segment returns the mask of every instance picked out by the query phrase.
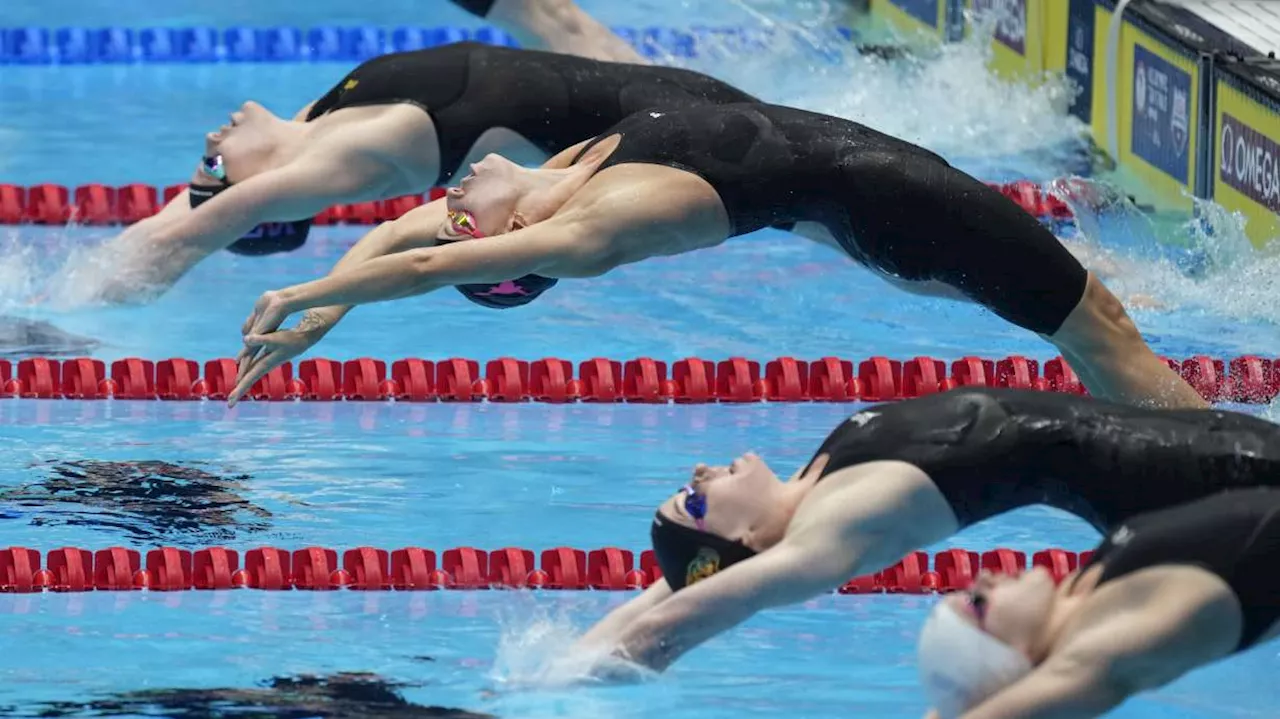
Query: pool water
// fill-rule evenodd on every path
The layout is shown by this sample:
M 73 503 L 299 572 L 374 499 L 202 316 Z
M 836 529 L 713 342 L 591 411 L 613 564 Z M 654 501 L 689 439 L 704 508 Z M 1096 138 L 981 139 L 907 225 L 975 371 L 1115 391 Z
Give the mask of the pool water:
M 651 511 L 699 461 L 723 461 L 753 449 L 784 474 L 804 462 L 829 430 L 855 409 L 848 405 L 656 406 L 246 403 L 230 411 L 218 403 L 0 401 L 0 546 L 56 547 L 351 546 L 644 548 Z M 627 593 L 582 592 L 286 593 L 223 592 L 0 595 L 0 712 L 12 716 L 220 716 L 253 705 L 269 716 L 430 716 L 435 705 L 512 717 L 662 716 L 689 719 L 751 715 L 919 717 L 925 708 L 914 674 L 914 641 L 930 598 L 833 596 L 764 615 L 696 650 L 659 680 L 636 686 L 532 691 L 515 688 Z M 314 350 L 321 357 L 614 358 L 888 356 L 1055 355 L 1052 347 L 973 307 L 903 295 L 829 251 L 766 230 L 712 250 L 623 269 L 591 282 L 567 282 L 518 313 L 479 312 L 452 292 L 359 309 Z M 858 58 L 814 28 L 844 12 L 820 3 L 596 2 L 582 4 L 610 24 L 643 26 L 659 12 L 673 24 L 783 25 L 800 31 L 761 57 L 698 57 L 685 63 L 727 78 L 768 99 L 841 114 L 922 143 L 982 179 L 1048 181 L 1082 171 L 1080 127 L 1062 111 L 1063 89 L 1008 87 L 983 74 L 981 42 L 957 46 L 924 60 L 892 63 Z M 277 112 L 291 112 L 322 92 L 347 69 L 337 64 L 5 68 L 0 74 L 0 183 L 183 182 L 203 134 L 246 98 L 261 99 Z M 304 251 L 256 260 L 220 254 L 196 269 L 162 300 L 142 308 L 98 308 L 38 297 L 67 283 L 66 258 L 113 233 L 108 228 L 0 228 L 0 311 L 97 339 L 95 356 L 212 359 L 238 351 L 240 325 L 259 293 L 324 274 L 364 229 L 318 228 Z M 1122 268 L 1110 282 L 1122 296 L 1150 295 L 1162 306 L 1133 314 L 1157 350 L 1170 356 L 1275 353 L 1275 260 L 1251 251 L 1230 218 L 1205 205 L 1198 219 L 1148 215 L 1122 203 L 1104 213 L 1085 213 L 1073 240 L 1106 255 Z M 448 5 L 380 1 L 369 8 L 326 0 L 308 3 L 305 18 L 283 5 L 139 3 L 110 7 L 63 0 L 5 9 L 2 24 L 159 25 L 474 24 Z M 1115 712 L 1132 718 L 1260 716 L 1280 704 L 1274 647 L 1265 647 L 1187 677 Z M 1060 512 L 1026 509 L 968 530 L 943 546 L 1088 549 L 1099 539 L 1085 524 Z

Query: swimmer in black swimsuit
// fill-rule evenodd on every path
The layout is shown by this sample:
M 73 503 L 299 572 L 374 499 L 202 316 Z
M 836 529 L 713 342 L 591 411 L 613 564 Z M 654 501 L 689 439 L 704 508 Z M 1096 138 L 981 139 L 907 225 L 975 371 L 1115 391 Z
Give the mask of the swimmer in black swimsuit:
M 967 388 L 860 410 L 831 433 L 809 464 L 784 483 L 760 458 L 747 454 L 726 467 L 696 466 L 690 484 L 660 505 L 650 529 L 653 547 L 664 578 L 602 620 L 580 640 L 579 651 L 564 660 L 573 665 L 607 651 L 614 655 L 590 670 L 600 675 L 629 674 L 636 664 L 661 671 L 690 649 L 767 608 L 805 601 L 839 587 L 851 578 L 885 569 L 910 552 L 941 541 L 974 524 L 1021 507 L 1042 503 L 1080 516 L 1103 533 L 1111 533 L 1134 516 L 1235 488 L 1280 485 L 1280 426 L 1247 415 L 1213 410 L 1148 410 L 1073 395 L 1003 389 Z
M 1026 717 L 1094 717 L 1106 713 L 1135 694 L 1165 686 L 1188 672 L 1246 650 L 1280 635 L 1280 492 L 1274 487 L 1224 492 L 1194 502 L 1130 518 L 1111 532 L 1089 562 L 1057 585 L 1044 568 L 1017 577 L 982 575 L 970 590 L 939 602 L 922 633 L 919 648 L 921 678 L 936 709 L 935 719 L 1012 719 Z
M 645 62 L 634 48 L 580 8 L 571 0 L 451 0 L 455 5 L 472 14 L 502 28 L 515 37 L 522 47 L 549 51 L 608 61 L 641 63 Z
M 1094 396 L 1157 406 L 1204 407 L 1204 400 L 1148 348 L 1120 302 L 1037 221 L 996 190 L 955 169 L 934 153 L 848 120 L 773 104 L 697 105 L 674 111 L 648 110 L 631 115 L 597 137 L 555 156 L 540 170 L 527 169 L 495 155 L 480 161 L 447 195 L 448 221 L 436 225 L 407 217 L 378 232 L 408 236 L 402 243 L 424 245 L 438 238 L 440 245 L 370 261 L 328 278 L 263 295 L 244 329 L 249 365 L 232 400 L 272 367 L 294 355 L 274 352 L 290 336 L 265 338 L 292 312 L 328 306 L 322 313 L 334 314 L 351 305 L 401 298 L 454 285 L 473 301 L 491 307 L 513 307 L 532 301 L 560 278 L 594 277 L 622 264 L 709 247 L 765 227 L 785 228 L 838 250 L 906 290 L 968 299 L 1056 344 Z
M 294 250 L 304 242 L 313 216 L 331 206 L 417 194 L 450 180 L 457 170 L 492 151 L 515 152 L 522 161 L 539 162 L 641 110 L 671 108 L 694 104 L 750 101 L 751 96 L 704 74 L 676 68 L 606 62 L 547 52 L 459 43 L 424 50 L 379 56 L 360 65 L 291 120 L 282 119 L 255 102 L 246 103 L 219 131 L 206 135 L 205 152 L 189 187 L 155 216 L 133 225 L 89 261 L 96 265 L 107 263 L 114 271 L 86 273 L 85 281 L 100 276 L 107 286 L 84 285 L 78 289 L 94 299 L 126 301 L 146 298 L 163 291 L 202 259 L 223 248 L 248 255 Z M 384 246 L 374 241 L 352 251 L 352 262 L 418 245 Z M 445 217 L 443 201 L 419 209 L 412 216 L 438 226 Z

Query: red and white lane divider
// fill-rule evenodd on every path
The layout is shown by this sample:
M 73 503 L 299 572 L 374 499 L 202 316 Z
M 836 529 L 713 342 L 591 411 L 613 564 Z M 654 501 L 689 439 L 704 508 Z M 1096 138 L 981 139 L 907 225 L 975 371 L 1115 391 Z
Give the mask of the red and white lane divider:
M 187 187 L 184 183 L 159 189 L 145 184 L 134 183 L 116 187 L 94 183 L 71 188 L 54 184 L 41 184 L 27 187 L 11 184 L 0 184 L 0 225 L 69 225 L 103 226 L 134 223 L 152 216 Z M 334 206 L 316 216 L 314 222 L 319 225 L 370 225 L 396 219 L 418 206 L 443 196 L 444 188 L 434 188 L 424 195 L 411 195 L 380 201 Z M 1059 221 L 1072 219 L 1071 209 L 1057 196 L 1029 180 L 1002 184 L 988 183 L 1035 217 Z
M 740 357 L 716 361 L 692 357 L 670 363 L 645 357 L 626 360 L 595 358 L 576 364 L 561 358 L 526 360 L 504 357 L 484 362 L 458 357 L 435 361 L 410 357 L 389 362 L 371 357 L 342 361 L 318 358 L 280 365 L 254 384 L 246 398 L 259 401 L 549 402 L 714 403 L 782 402 L 874 402 L 907 399 L 964 386 L 987 386 L 1086 394 L 1076 374 L 1060 356 L 1042 362 L 1021 355 L 996 359 L 968 356 L 950 362 L 925 356 L 904 360 L 875 356 L 858 361 L 828 356 L 810 362 L 788 356 L 762 362 Z M 28 358 L 15 365 L 0 359 L 0 398 L 95 400 L 224 400 L 236 385 L 237 365 L 230 357 L 199 362 L 184 358 L 161 359 L 125 358 L 108 363 L 96 358 L 66 359 Z M 1164 360 L 1208 401 L 1268 403 L 1280 393 L 1280 358 L 1247 354 L 1227 360 L 1205 356 Z
M 241 552 L 223 547 L 188 549 L 164 546 L 144 552 L 119 546 L 96 550 L 65 546 L 45 553 L 27 547 L 0 548 L 0 592 L 173 591 L 249 588 L 263 590 L 486 590 L 490 589 L 633 590 L 647 587 L 662 576 L 651 549 L 640 552 L 638 565 L 632 551 L 615 547 L 586 550 L 563 546 L 540 551 L 512 546 L 490 551 L 469 547 L 450 548 L 440 553 L 419 546 L 390 550 L 366 546 L 343 550 L 315 546 L 291 550 L 265 546 Z M 925 551 L 913 552 L 885 571 L 852 579 L 837 590 L 842 594 L 906 593 L 919 594 L 954 591 L 967 587 L 981 571 L 1016 575 L 1027 569 L 1027 556 L 1021 551 L 1003 548 L 981 553 L 953 548 L 930 557 Z M 1031 565 L 1047 569 L 1058 582 L 1090 558 L 1093 552 L 1077 553 L 1057 548 L 1035 552 Z

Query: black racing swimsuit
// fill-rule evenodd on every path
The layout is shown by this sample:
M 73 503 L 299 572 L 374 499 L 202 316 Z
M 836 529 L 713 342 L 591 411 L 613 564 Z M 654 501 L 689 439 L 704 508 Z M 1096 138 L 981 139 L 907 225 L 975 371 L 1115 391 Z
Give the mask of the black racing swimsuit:
M 1075 514 L 1105 534 L 1136 515 L 1200 499 L 1225 489 L 1280 485 L 1280 426 L 1248 415 L 1216 410 L 1150 410 L 1068 394 L 991 388 L 964 388 L 897 403 L 877 405 L 861 411 L 835 429 L 816 453 L 831 455 L 824 475 L 858 463 L 882 460 L 902 460 L 918 467 L 927 474 L 948 501 L 962 528 L 1023 506 L 1045 504 Z
M 550 156 L 602 132 L 630 114 L 645 109 L 676 108 L 703 103 L 751 102 L 755 98 L 709 76 L 683 69 L 601 61 L 560 54 L 464 42 L 415 51 L 383 55 L 359 65 L 316 102 L 307 117 L 308 122 L 332 110 L 356 106 L 405 102 L 421 106 L 433 120 L 442 152 L 439 184 L 447 184 L 482 134 L 499 126 L 516 132 Z
M 1265 635 L 1280 617 L 1280 521 L 1280 491 L 1268 488 L 1224 492 L 1199 501 L 1128 520 L 1105 539 L 1082 571 L 1095 564 L 1103 566 L 1099 585 L 1147 567 L 1171 564 L 1193 565 L 1218 575 L 1232 589 L 1242 608 L 1244 623 L 1236 651 L 1246 650 Z
M 450 0 L 456 5 L 465 11 L 479 18 L 485 18 L 490 11 L 495 1 L 496 0 Z
M 1034 218 L 998 192 L 956 169 L 932 152 L 848 120 L 802 110 L 759 103 L 691 106 L 670 112 L 638 112 L 601 133 L 596 141 L 619 133 L 622 141 L 600 168 L 629 163 L 667 165 L 698 175 L 714 188 L 728 213 L 734 236 L 771 226 L 786 229 L 803 220 L 823 224 L 853 259 L 877 271 L 911 281 L 939 281 L 952 286 L 996 314 L 1024 328 L 1046 335 L 1054 334 L 1082 298 L 1088 273 L 1057 239 Z

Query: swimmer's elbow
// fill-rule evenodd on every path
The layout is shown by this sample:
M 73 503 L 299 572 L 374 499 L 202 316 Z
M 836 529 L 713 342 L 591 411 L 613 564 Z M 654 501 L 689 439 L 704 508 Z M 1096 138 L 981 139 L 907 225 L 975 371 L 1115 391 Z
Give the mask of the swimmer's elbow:
M 447 262 L 442 262 L 439 253 L 434 252 L 429 248 L 404 251 L 400 256 L 404 257 L 410 288 L 407 294 L 412 295 L 420 294 L 434 290 L 449 284 L 456 284 L 470 280 L 450 279 Z

